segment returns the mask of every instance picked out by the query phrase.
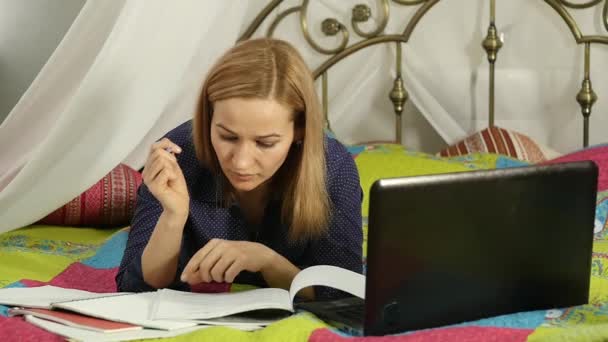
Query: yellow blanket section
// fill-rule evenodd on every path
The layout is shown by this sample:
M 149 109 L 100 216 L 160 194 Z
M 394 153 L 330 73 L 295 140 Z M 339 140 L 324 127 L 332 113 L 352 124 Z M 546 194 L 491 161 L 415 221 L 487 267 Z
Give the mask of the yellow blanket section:
M 73 262 L 79 261 L 94 255 L 97 250 L 117 229 L 111 229 L 107 230 L 87 228 L 61 227 L 53 226 L 34 225 L 29 227 L 5 233 L 0 235 L 0 260 L 2 260 L 2 272 L 0 272 L 0 287 L 4 287 L 22 279 L 28 279 L 46 282 L 50 280 Z

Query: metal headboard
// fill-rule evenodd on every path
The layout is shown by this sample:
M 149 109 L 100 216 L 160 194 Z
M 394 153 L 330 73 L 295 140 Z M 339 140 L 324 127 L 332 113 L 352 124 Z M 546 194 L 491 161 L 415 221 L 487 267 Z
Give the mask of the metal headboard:
M 277 14 L 268 27 L 265 36 L 271 37 L 281 21 L 293 14 L 298 14 L 301 32 L 306 41 L 315 51 L 329 57 L 312 72 L 316 81 L 321 76 L 322 100 L 327 128 L 331 129 L 328 118 L 328 70 L 338 62 L 362 49 L 379 44 L 396 43 L 396 73 L 392 89 L 388 95 L 393 104 L 396 116 L 395 129 L 395 142 L 402 143 L 402 114 L 405 103 L 409 96 L 404 86 L 401 67 L 402 51 L 402 44 L 407 43 L 422 17 L 441 0 L 391 0 L 396 4 L 406 6 L 419 6 L 401 33 L 386 33 L 385 29 L 389 20 L 390 12 L 389 0 L 378 0 L 380 9 L 377 13 L 380 17 L 375 28 L 370 31 L 363 31 L 359 26 L 371 18 L 372 10 L 366 4 L 357 4 L 352 9 L 351 24 L 352 32 L 364 39 L 349 45 L 350 32 L 346 26 L 334 18 L 328 18 L 322 21 L 321 31 L 327 36 L 335 36 L 341 33 L 341 40 L 338 46 L 329 49 L 321 47 L 310 34 L 308 19 L 309 0 L 302 0 L 300 4 L 286 9 Z M 543 0 L 557 11 L 572 31 L 577 44 L 584 44 L 585 48 L 584 68 L 585 72 L 581 89 L 575 97 L 580 105 L 584 120 L 583 145 L 588 147 L 589 139 L 589 119 L 593 105 L 597 100 L 597 96 L 593 90 L 590 78 L 590 44 L 608 44 L 608 36 L 583 36 L 576 22 L 569 13 L 567 8 L 574 9 L 586 9 L 594 7 L 604 1 L 603 22 L 608 32 L 608 0 L 593 0 L 580 4 L 574 4 L 566 0 Z M 494 126 L 495 116 L 494 90 L 495 86 L 495 66 L 499 51 L 502 46 L 496 25 L 496 0 L 488 0 L 490 4 L 489 23 L 487 34 L 481 45 L 486 52 L 489 65 L 489 97 L 488 126 Z M 259 13 L 241 36 L 238 41 L 249 39 L 269 16 L 284 0 L 271 0 Z
M 604 5 L 602 13 L 602 23 L 608 34 L 608 0 L 590 0 L 584 3 L 575 4 L 567 0 L 543 0 L 556 10 L 569 27 L 578 45 L 584 44 L 585 53 L 584 56 L 584 76 L 580 90 L 576 96 L 576 99 L 580 106 L 584 121 L 583 142 L 583 146 L 587 147 L 589 143 L 589 118 L 591 114 L 592 107 L 598 98 L 592 87 L 590 76 L 590 66 L 591 44 L 604 44 L 608 45 L 608 35 L 583 35 L 580 30 L 576 22 L 568 12 L 567 8 L 575 9 L 579 10 L 593 8 L 604 1 Z

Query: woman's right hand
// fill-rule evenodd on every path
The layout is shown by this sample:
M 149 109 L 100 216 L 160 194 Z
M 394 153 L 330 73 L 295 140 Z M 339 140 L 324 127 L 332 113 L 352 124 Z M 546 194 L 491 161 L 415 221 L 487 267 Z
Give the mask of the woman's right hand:
M 153 144 L 142 174 L 143 181 L 153 195 L 161 204 L 166 213 L 179 217 L 186 218 L 189 210 L 189 196 L 184 176 L 175 156 L 173 153 L 179 154 L 182 151 L 180 147 L 166 138 L 163 139 Z

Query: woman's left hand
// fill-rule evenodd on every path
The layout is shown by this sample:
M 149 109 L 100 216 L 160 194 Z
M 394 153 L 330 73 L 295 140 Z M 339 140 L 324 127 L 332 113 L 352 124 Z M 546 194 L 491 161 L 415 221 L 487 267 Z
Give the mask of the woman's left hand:
M 256 242 L 242 241 L 235 241 L 219 239 L 212 239 L 196 253 L 192 256 L 181 275 L 181 280 L 191 285 L 197 284 L 203 282 L 226 282 L 231 283 L 241 271 L 259 272 L 269 265 L 276 252 L 264 245 Z

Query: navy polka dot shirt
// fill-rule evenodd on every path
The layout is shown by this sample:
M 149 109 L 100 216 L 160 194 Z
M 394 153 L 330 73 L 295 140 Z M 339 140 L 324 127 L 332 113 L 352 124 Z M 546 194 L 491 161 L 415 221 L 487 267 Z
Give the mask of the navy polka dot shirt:
M 327 173 L 326 182 L 331 205 L 330 227 L 322 237 L 305 241 L 293 242 L 288 239 L 288 228 L 280 222 L 280 202 L 271 200 L 266 209 L 260 228 L 251 227 L 243 217 L 237 204 L 227 208 L 217 204 L 218 190 L 215 176 L 201 165 L 196 157 L 192 137 L 192 122 L 188 121 L 168 133 L 166 137 L 181 147 L 183 151 L 176 156 L 185 178 L 190 196 L 190 211 L 184 230 L 176 278 L 169 288 L 190 291 L 188 284 L 180 281 L 179 276 L 190 258 L 211 239 L 241 240 L 256 241 L 264 244 L 280 254 L 301 269 L 314 265 L 333 265 L 362 273 L 362 229 L 361 204 L 362 196 L 357 169 L 351 156 L 344 146 L 334 139 L 326 137 L 326 163 Z M 156 290 L 143 281 L 141 265 L 142 254 L 162 212 L 162 207 L 143 183 L 138 190 L 137 201 L 126 248 L 116 279 L 118 290 L 132 292 L 151 291 Z M 244 271 L 235 278 L 235 283 L 267 286 L 261 274 Z M 341 292 L 319 286 L 316 290 L 317 298 L 331 298 Z

